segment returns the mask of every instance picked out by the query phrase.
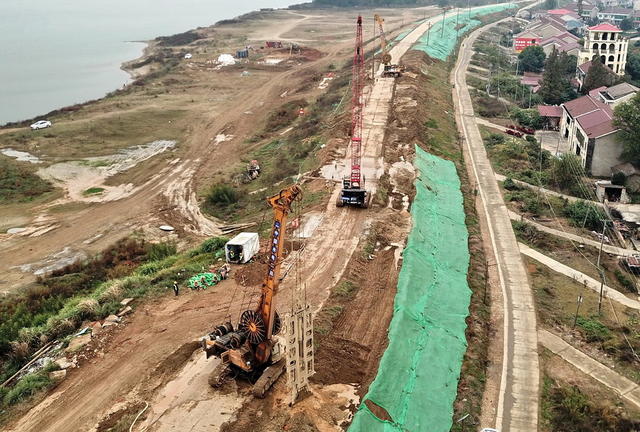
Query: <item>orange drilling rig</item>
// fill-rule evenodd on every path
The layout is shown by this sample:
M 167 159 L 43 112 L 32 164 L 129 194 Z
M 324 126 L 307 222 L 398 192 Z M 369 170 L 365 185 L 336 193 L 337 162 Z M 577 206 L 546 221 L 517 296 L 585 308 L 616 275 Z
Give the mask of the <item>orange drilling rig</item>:
M 392 58 L 387 49 L 388 44 L 386 38 L 383 25 L 385 20 L 377 14 L 375 14 L 374 19 L 378 25 L 379 29 L 380 38 L 381 54 L 381 61 L 383 65 L 382 77 L 392 77 L 396 78 L 401 76 L 402 72 L 405 70 L 403 66 L 396 64 L 391 64 Z
M 214 356 L 222 360 L 209 377 L 209 383 L 215 387 L 221 385 L 226 375 L 230 372 L 243 376 L 254 382 L 253 393 L 258 397 L 263 397 L 265 393 L 283 372 L 285 367 L 284 352 L 284 340 L 277 335 L 281 329 L 281 320 L 272 303 L 279 284 L 279 277 L 282 260 L 287 218 L 294 202 L 302 198 L 302 189 L 297 185 L 292 185 L 267 200 L 274 211 L 274 221 L 271 232 L 271 240 L 268 252 L 268 266 L 266 275 L 262 284 L 260 300 L 256 309 L 245 310 L 241 315 L 236 328 L 229 322 L 223 323 L 203 338 L 202 342 L 207 358 Z

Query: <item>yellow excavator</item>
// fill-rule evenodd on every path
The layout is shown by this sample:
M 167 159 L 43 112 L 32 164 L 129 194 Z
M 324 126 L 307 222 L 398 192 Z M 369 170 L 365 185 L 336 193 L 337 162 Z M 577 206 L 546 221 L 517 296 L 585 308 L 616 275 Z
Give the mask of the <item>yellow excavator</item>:
M 384 30 L 384 19 L 376 13 L 374 19 L 378 26 L 380 35 L 381 59 L 383 66 L 382 77 L 394 77 L 396 78 L 401 76 L 402 72 L 404 72 L 404 67 L 400 65 L 391 63 L 392 58 L 387 49 L 387 42 Z
M 284 339 L 278 335 L 281 329 L 281 320 L 273 305 L 274 296 L 278 287 L 285 235 L 287 217 L 294 202 L 302 198 L 302 191 L 299 185 L 292 185 L 266 200 L 274 211 L 274 221 L 271 232 L 271 239 L 268 252 L 268 265 L 266 274 L 262 284 L 260 301 L 256 309 L 250 309 L 243 312 L 236 327 L 230 322 L 223 323 L 203 338 L 202 342 L 206 357 L 215 356 L 222 360 L 209 377 L 209 383 L 215 387 L 220 386 L 230 371 L 237 376 L 244 376 L 251 382 L 255 382 L 252 393 L 261 398 L 284 371 L 285 367 Z

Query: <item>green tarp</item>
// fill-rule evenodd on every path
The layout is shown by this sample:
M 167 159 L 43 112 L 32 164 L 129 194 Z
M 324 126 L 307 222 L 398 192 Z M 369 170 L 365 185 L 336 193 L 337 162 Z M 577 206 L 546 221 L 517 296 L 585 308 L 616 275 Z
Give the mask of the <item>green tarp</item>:
M 501 4 L 468 10 L 460 9 L 459 15 L 454 11 L 449 11 L 446 16 L 445 20 L 441 20 L 433 25 L 430 30 L 423 35 L 414 46 L 413 49 L 424 51 L 433 58 L 444 60 L 450 55 L 457 43 L 458 37 L 463 35 L 468 31 L 481 24 L 479 20 L 473 19 L 473 17 L 499 12 L 511 8 L 518 6 L 513 3 L 503 3 Z M 459 28 L 456 31 L 456 22 Z
M 198 274 L 194 276 L 189 279 L 187 284 L 189 288 L 194 289 L 205 289 L 210 286 L 217 284 L 220 280 L 219 275 L 208 272 Z
M 404 253 L 394 306 L 394 312 L 388 333 L 389 343 L 380 363 L 377 375 L 358 410 L 350 427 L 349 432 L 403 431 L 416 432 L 446 432 L 450 430 L 461 365 L 466 348 L 465 330 L 471 293 L 466 282 L 469 259 L 468 240 L 460 183 L 454 164 L 416 148 L 415 164 L 420 174 L 416 184 L 417 193 L 411 208 L 413 226 Z M 383 421 L 374 416 L 365 403 L 367 399 L 388 411 L 392 421 Z

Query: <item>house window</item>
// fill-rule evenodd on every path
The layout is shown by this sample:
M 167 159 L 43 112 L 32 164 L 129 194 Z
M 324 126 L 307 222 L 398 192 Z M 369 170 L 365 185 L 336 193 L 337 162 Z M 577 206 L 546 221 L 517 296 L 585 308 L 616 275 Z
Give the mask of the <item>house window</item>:
M 602 36 L 602 40 L 607 40 L 607 33 L 603 33 Z
M 577 147 L 581 147 L 583 146 L 585 141 L 585 137 L 579 129 L 576 129 L 576 137 L 578 141 L 580 144 L 581 145 Z
M 612 62 L 615 61 L 615 57 L 612 55 L 610 55 L 608 61 Z
M 613 44 L 609 44 L 609 51 L 612 52 L 615 50 L 615 44 L 611 43 Z
M 594 43 L 592 47 L 593 50 L 597 50 L 598 48 L 598 44 L 596 43 Z
M 606 49 L 606 45 L 604 42 L 600 47 L 601 51 L 605 51 Z

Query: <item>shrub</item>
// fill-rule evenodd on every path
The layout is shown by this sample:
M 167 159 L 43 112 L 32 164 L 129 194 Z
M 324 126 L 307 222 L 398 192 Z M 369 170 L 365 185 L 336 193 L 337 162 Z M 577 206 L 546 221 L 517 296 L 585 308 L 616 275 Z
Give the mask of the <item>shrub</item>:
M 529 127 L 536 129 L 540 129 L 542 126 L 542 119 L 537 110 L 538 109 L 525 109 L 513 108 L 513 114 L 519 124 L 524 126 Z
M 637 293 L 635 285 L 632 280 L 625 275 L 621 270 L 617 269 L 614 272 L 614 274 L 619 283 L 624 287 L 630 292 L 633 293 Z
M 209 204 L 216 206 L 227 206 L 236 203 L 238 200 L 238 196 L 235 190 L 231 187 L 225 184 L 217 184 L 212 187 L 206 198 Z
M 337 285 L 335 289 L 335 293 L 340 296 L 344 296 L 345 297 L 351 295 L 356 288 L 355 284 L 349 281 L 344 281 Z
M 121 286 L 118 282 L 116 282 L 110 285 L 99 294 L 98 299 L 99 303 L 104 303 L 116 300 L 120 300 L 123 294 L 123 290 Z
M 539 232 L 537 228 L 525 222 L 513 221 L 512 223 L 515 233 L 517 237 L 531 242 L 537 239 Z
M 562 212 L 572 221 L 575 226 L 583 226 L 589 230 L 600 231 L 602 227 L 602 222 L 605 218 L 604 213 L 594 205 L 582 200 L 567 203 Z
M 583 330 L 586 338 L 588 342 L 604 342 L 608 340 L 612 337 L 610 330 L 596 318 L 592 318 L 578 317 L 577 321 L 577 325 Z
M 505 189 L 511 191 L 515 191 L 520 189 L 518 185 L 514 182 L 512 178 L 508 177 L 507 177 L 503 183 L 504 190 Z
M 230 240 L 226 237 L 214 237 L 204 241 L 201 245 L 199 249 L 200 253 L 211 253 L 215 252 L 224 247 L 224 245 Z
M 10 390 L 6 394 L 3 399 L 4 405 L 13 405 L 36 393 L 41 390 L 48 388 L 52 383 L 48 376 L 47 372 L 44 371 L 27 375 L 18 381 L 18 383 Z
M 613 185 L 618 185 L 623 186 L 626 182 L 626 175 L 622 172 L 616 172 L 612 177 L 611 181 Z
M 85 299 L 79 302 L 76 308 L 79 321 L 86 319 L 93 319 L 95 318 L 100 306 L 97 300 L 89 298 L 90 299 Z
M 148 249 L 147 256 L 150 261 L 159 261 L 169 256 L 177 254 L 177 246 L 175 242 L 162 242 L 155 244 L 149 244 Z
M 492 147 L 492 146 L 501 144 L 505 142 L 505 138 L 504 135 L 495 133 L 491 133 L 490 135 L 485 138 L 484 137 L 484 142 L 487 147 Z
M 430 119 L 425 122 L 424 126 L 428 128 L 437 129 L 438 127 L 437 121 L 434 119 Z

